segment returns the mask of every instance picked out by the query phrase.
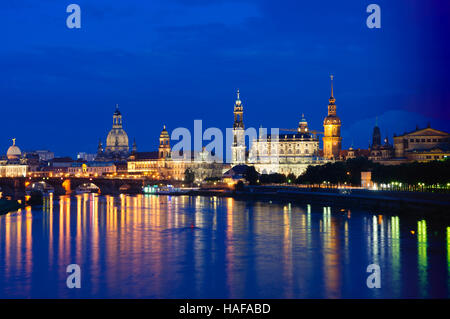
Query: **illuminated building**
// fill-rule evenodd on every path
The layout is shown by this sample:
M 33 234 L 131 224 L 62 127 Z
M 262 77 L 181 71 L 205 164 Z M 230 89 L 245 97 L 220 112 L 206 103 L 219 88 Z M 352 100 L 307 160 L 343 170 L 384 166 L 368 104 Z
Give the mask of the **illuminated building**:
M 97 154 L 91 154 L 83 152 L 79 152 L 77 155 L 77 160 L 81 160 L 91 162 L 91 161 L 95 161 Z
M 14 160 L 18 160 L 20 159 L 22 154 L 20 149 L 19 147 L 15 145 L 15 138 L 12 139 L 13 143 L 8 149 L 7 152 L 7 156 L 8 160 L 12 161 Z
M 237 89 L 237 99 L 234 106 L 234 112 L 233 135 L 233 143 L 231 148 L 232 152 L 232 157 L 231 161 L 232 165 L 244 164 L 246 161 L 246 151 L 244 130 L 243 115 L 243 105 L 240 99 L 240 93 Z
M 445 157 L 450 157 L 450 134 L 439 130 L 434 129 L 429 126 L 427 128 L 421 129 L 417 127 L 414 131 L 398 136 L 394 135 L 394 142 L 395 156 L 397 159 L 401 159 L 409 161 L 418 161 L 422 162 L 426 161 L 439 160 Z
M 297 176 L 303 173 L 309 165 L 313 165 L 322 164 L 324 161 L 319 158 L 319 139 L 309 131 L 307 122 L 303 114 L 298 126 L 297 132 L 293 134 L 284 134 L 278 135 L 266 134 L 264 129 L 260 129 L 258 140 L 253 141 L 250 149 L 248 163 L 254 166 L 257 171 L 262 174 L 280 173 L 287 175 L 292 173 Z
M 168 158 L 170 157 L 171 153 L 170 142 L 170 138 L 165 126 L 165 124 L 159 138 L 159 144 L 158 157 L 163 159 Z
M 119 109 L 118 105 L 116 105 L 116 109 L 113 115 L 113 125 L 110 131 L 107 136 L 106 142 L 106 146 L 104 150 L 103 149 L 101 141 L 99 141 L 96 160 L 99 161 L 122 160 L 126 159 L 129 155 L 129 142 L 127 134 L 123 128 L 122 124 L 122 115 Z
M 142 175 L 150 177 L 159 180 L 183 181 L 185 177 L 185 173 L 188 168 L 193 171 L 196 181 L 200 182 L 209 177 L 220 177 L 227 166 L 222 163 L 217 163 L 213 160 L 211 155 L 203 149 L 196 157 L 196 152 L 185 152 L 176 156 L 172 156 L 172 151 L 170 145 L 170 138 L 165 125 L 159 137 L 159 147 L 157 152 L 132 152 L 127 161 L 127 169 L 129 174 Z
M 324 125 L 323 147 L 323 151 L 325 159 L 338 159 L 340 155 L 341 145 L 342 139 L 340 135 L 341 121 L 337 115 L 336 108 L 335 99 L 333 95 L 333 76 L 331 76 L 331 96 L 329 100 L 328 111 L 328 116 L 324 120 L 323 127 Z
M 111 162 L 73 162 L 70 167 L 67 168 L 67 173 L 71 175 L 99 176 L 105 175 L 112 174 L 116 173 L 116 166 Z
M 0 160 L 0 177 L 25 177 L 28 171 L 28 165 L 26 165 L 25 161 L 22 157 L 22 153 L 19 147 L 15 143 L 16 138 L 12 138 L 13 143 L 8 149 L 6 155 L 6 159 Z

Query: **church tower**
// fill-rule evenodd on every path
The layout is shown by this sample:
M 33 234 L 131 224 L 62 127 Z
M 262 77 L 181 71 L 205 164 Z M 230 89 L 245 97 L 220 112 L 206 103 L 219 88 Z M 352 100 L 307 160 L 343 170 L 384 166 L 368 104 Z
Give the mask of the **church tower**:
M 372 143 L 371 148 L 378 147 L 376 146 L 381 146 L 381 134 L 380 129 L 378 126 L 378 118 L 376 118 L 376 121 L 375 126 L 373 130 Z
M 243 121 L 243 107 L 242 103 L 240 99 L 240 93 L 238 88 L 237 93 L 237 99 L 234 106 L 234 113 L 233 136 L 233 143 L 231 148 L 232 152 L 232 156 L 231 163 L 233 165 L 245 164 L 245 155 L 246 151 L 245 142 L 244 126 Z
M 324 126 L 323 149 L 324 157 L 328 159 L 338 159 L 340 154 L 342 138 L 340 137 L 341 121 L 338 115 L 337 117 L 335 100 L 333 90 L 333 75 L 331 75 L 331 96 L 329 99 L 328 112 L 328 116 L 324 120 Z
M 170 144 L 170 138 L 165 125 L 164 126 L 159 138 L 159 147 L 158 158 L 164 159 L 169 158 L 170 158 L 171 151 Z

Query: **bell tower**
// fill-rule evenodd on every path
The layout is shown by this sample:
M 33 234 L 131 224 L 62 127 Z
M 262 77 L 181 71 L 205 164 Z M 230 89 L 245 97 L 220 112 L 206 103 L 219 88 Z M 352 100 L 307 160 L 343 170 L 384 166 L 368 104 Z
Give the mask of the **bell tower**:
M 170 138 L 165 125 L 164 126 L 159 138 L 159 143 L 158 158 L 164 159 L 169 158 L 170 158 L 171 153 L 170 142 Z
M 237 99 L 234 106 L 234 114 L 233 135 L 232 154 L 231 165 L 245 164 L 245 155 L 246 151 L 245 142 L 244 128 L 243 117 L 243 107 L 242 102 L 240 99 L 240 92 L 238 88 L 237 93 Z
M 331 75 L 331 95 L 329 99 L 328 110 L 328 114 L 324 121 L 323 152 L 325 158 L 335 160 L 339 158 L 341 149 L 342 137 L 340 136 L 341 122 L 340 118 L 337 115 L 336 107 L 333 89 L 333 75 Z

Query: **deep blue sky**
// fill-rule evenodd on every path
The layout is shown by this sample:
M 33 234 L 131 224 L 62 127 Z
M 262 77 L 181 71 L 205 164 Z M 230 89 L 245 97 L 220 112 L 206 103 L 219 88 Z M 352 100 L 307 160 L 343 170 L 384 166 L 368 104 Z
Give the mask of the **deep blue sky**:
M 448 37 L 450 11 L 448 0 L 386 0 L 356 1 L 192 0 L 112 1 L 15 0 L 2 3 L 0 11 L 0 101 L 3 119 L 0 134 L 1 147 L 6 151 L 13 136 L 22 150 L 49 149 L 60 155 L 75 155 L 78 151 L 95 152 L 99 137 L 104 141 L 111 126 L 114 106 L 118 102 L 124 117 L 124 126 L 132 142 L 135 137 L 140 151 L 155 150 L 163 123 L 171 130 L 180 126 L 192 129 L 194 119 L 203 119 L 203 126 L 224 128 L 232 126 L 235 91 L 239 87 L 244 105 L 244 120 L 247 127 L 296 127 L 304 112 L 311 128 L 321 130 L 330 92 L 329 73 L 335 74 L 335 96 L 341 121 L 344 147 L 367 147 L 377 115 L 382 135 L 400 133 L 431 122 L 432 127 L 449 131 L 450 74 Z M 71 3 L 80 4 L 82 11 L 82 28 L 78 30 L 66 28 L 66 6 Z M 367 29 L 366 24 L 366 6 L 375 2 L 381 6 L 382 29 Z

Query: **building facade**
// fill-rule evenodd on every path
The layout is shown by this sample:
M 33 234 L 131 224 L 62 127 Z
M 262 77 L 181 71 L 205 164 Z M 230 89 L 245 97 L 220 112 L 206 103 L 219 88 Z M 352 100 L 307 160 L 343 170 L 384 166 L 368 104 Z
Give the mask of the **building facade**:
M 259 137 L 253 141 L 249 153 L 248 165 L 253 165 L 258 172 L 262 174 L 280 173 L 286 175 L 290 174 L 301 175 L 309 165 L 317 165 L 325 162 L 319 156 L 319 139 L 309 131 L 307 122 L 303 114 L 298 126 L 297 132 L 293 134 L 282 134 L 278 135 L 266 134 L 265 130 L 260 129 Z
M 111 162 L 74 162 L 67 168 L 67 172 L 69 175 L 82 176 L 95 176 L 95 177 L 99 176 L 110 175 L 116 173 L 116 166 Z
M 15 143 L 16 139 L 14 137 L 12 140 L 12 145 L 8 149 L 5 157 L 0 160 L 0 177 L 25 177 L 29 171 L 29 167 L 26 163 L 26 159 L 22 155 L 20 148 Z
M 221 177 L 223 171 L 229 167 L 222 163 L 218 163 L 213 160 L 213 156 L 204 150 L 198 153 L 190 152 L 185 152 L 173 157 L 170 145 L 170 138 L 165 125 L 159 137 L 159 146 L 158 151 L 152 152 L 132 152 L 127 161 L 128 174 L 135 175 L 142 175 L 150 177 L 156 180 L 184 181 L 186 169 L 191 169 L 197 182 L 201 182 L 206 178 Z
M 417 127 L 414 131 L 398 136 L 394 136 L 394 141 L 395 157 L 399 159 L 404 159 L 408 161 L 417 161 L 421 162 L 425 161 L 440 160 L 450 156 L 450 134 L 446 132 L 434 129 L 429 126 L 426 128 L 420 129 Z

